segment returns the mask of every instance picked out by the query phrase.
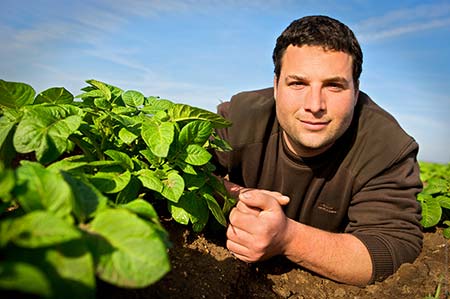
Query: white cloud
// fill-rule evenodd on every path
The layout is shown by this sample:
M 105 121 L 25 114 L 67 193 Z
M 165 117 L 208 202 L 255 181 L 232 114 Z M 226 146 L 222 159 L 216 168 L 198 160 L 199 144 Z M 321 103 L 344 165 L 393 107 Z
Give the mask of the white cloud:
M 293 0 L 251 0 L 246 1 L 236 0 L 133 0 L 127 1 L 126 6 L 122 0 L 102 0 L 98 2 L 101 2 L 107 7 L 115 11 L 119 11 L 125 14 L 129 14 L 144 17 L 153 17 L 163 13 L 180 14 L 188 12 L 206 13 L 226 8 L 235 9 L 243 9 L 266 10 L 282 7 L 297 2 Z
M 437 28 L 448 27 L 450 26 L 450 17 L 445 19 L 429 20 L 425 22 L 410 23 L 408 24 L 396 27 L 388 28 L 384 30 L 379 31 L 370 33 L 363 33 L 359 35 L 359 40 L 363 42 L 368 42 L 372 41 L 385 39 L 394 37 L 410 33 L 433 29 Z
M 442 3 L 429 4 L 416 6 L 393 11 L 389 11 L 382 15 L 371 17 L 357 24 L 353 27 L 357 33 L 359 40 L 363 42 L 367 42 L 385 39 L 416 32 L 440 28 L 446 28 L 450 27 L 450 3 Z

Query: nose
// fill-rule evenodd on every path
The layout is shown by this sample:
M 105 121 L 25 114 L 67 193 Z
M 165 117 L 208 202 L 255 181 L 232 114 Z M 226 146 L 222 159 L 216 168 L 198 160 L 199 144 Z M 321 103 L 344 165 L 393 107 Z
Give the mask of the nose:
M 324 96 L 320 87 L 315 87 L 311 86 L 310 90 L 306 96 L 304 105 L 304 109 L 312 113 L 316 113 L 324 111 L 326 108 L 326 100 L 325 102 Z

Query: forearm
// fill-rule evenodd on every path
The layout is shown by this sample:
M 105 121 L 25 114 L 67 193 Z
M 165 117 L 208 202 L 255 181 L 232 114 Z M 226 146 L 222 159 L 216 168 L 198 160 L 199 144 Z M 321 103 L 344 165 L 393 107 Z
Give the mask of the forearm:
M 312 271 L 329 278 L 344 283 L 356 285 L 365 285 L 370 281 L 372 274 L 372 261 L 366 246 L 356 237 L 350 234 L 342 233 L 332 233 L 302 224 L 292 219 L 288 219 L 286 230 L 284 230 L 280 248 L 276 254 L 282 254 L 292 261 Z M 227 189 L 231 196 L 238 198 L 240 193 L 249 189 L 225 180 L 224 182 Z M 286 197 L 281 194 L 264 190 L 258 190 L 271 195 L 280 203 L 287 204 Z
M 287 258 L 303 267 L 329 278 L 344 283 L 356 285 L 365 285 L 370 281 L 372 273 L 372 265 L 371 258 L 367 249 L 363 243 L 357 238 L 351 234 L 339 233 L 332 233 L 302 224 L 290 219 L 288 225 L 283 253 Z

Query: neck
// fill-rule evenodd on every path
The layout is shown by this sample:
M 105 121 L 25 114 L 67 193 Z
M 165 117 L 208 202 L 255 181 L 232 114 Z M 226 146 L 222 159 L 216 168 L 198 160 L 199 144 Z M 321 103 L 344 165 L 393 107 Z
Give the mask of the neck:
M 329 149 L 330 148 L 331 148 L 334 143 L 318 148 L 312 148 L 303 146 L 297 143 L 284 131 L 282 132 L 285 143 L 290 151 L 295 155 L 301 158 L 309 158 L 317 156 L 323 153 Z

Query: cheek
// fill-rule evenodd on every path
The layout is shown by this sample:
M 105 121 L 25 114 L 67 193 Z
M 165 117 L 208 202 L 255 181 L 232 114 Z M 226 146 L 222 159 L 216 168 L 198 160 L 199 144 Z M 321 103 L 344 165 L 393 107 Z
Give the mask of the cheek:
M 281 124 L 282 126 L 286 124 L 287 123 L 289 118 L 294 114 L 294 108 L 289 103 L 282 99 L 277 99 L 276 104 L 276 113 L 278 120 Z
M 283 114 L 279 116 L 283 116 L 284 114 L 289 115 L 295 114 L 295 112 L 299 110 L 301 105 L 299 99 L 295 96 L 286 92 L 280 92 L 276 101 L 276 110 Z
M 339 126 L 346 128 L 349 126 L 353 117 L 354 107 L 354 106 L 350 104 L 348 105 L 341 106 L 334 111 L 333 116 L 334 119 L 339 121 Z
M 330 98 L 327 102 L 327 114 L 331 115 L 334 117 L 332 118 L 340 119 L 344 120 L 347 119 L 353 115 L 354 107 L 355 107 L 356 99 L 349 95 L 345 95 L 347 96 L 341 96 L 334 98 Z

